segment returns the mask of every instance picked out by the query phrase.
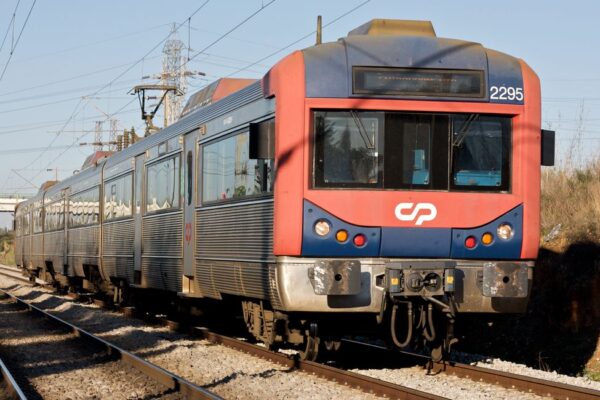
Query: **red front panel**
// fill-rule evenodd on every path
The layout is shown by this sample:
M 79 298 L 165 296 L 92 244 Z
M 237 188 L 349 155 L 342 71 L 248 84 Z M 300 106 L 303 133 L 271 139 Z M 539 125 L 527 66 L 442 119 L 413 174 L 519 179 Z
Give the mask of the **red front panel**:
M 438 211 L 435 219 L 423 223 L 422 228 L 471 228 L 486 224 L 520 204 L 524 204 L 524 235 L 521 258 L 536 258 L 539 240 L 540 116 L 539 80 L 526 64 L 522 64 L 526 106 L 467 102 L 415 101 L 372 99 L 304 99 L 303 61 L 301 53 L 295 53 L 275 66 L 270 75 L 271 92 L 276 95 L 276 150 L 277 174 L 275 190 L 275 207 L 274 250 L 276 255 L 300 255 L 302 231 L 302 198 L 307 199 L 341 219 L 353 225 L 383 227 L 415 227 L 414 221 L 400 221 L 395 215 L 395 207 L 402 202 L 434 204 Z M 311 165 L 312 161 L 309 144 L 311 140 L 311 109 L 350 109 L 444 113 L 474 113 L 508 115 L 513 117 L 511 181 L 511 193 L 487 193 L 432 191 L 341 189 L 312 189 Z

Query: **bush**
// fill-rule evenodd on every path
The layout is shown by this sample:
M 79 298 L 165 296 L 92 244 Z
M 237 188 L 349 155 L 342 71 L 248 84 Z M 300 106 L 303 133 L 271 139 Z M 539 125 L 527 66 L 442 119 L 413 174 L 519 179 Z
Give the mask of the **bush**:
M 583 169 L 572 170 L 560 169 L 551 169 L 543 171 L 542 176 L 541 215 L 542 242 L 553 228 L 560 224 L 560 233 L 551 241 L 552 247 L 562 250 L 572 243 L 585 240 L 600 243 L 600 161 L 596 161 Z

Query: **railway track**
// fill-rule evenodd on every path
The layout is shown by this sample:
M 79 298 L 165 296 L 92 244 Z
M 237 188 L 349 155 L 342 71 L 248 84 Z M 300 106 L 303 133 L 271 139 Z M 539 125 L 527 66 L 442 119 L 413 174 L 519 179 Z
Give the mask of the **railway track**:
M 11 373 L 7 367 L 0 358 L 0 371 L 2 379 L 0 382 L 0 398 L 8 400 L 26 400 L 26 397 L 18 384 L 13 377 Z
M 391 383 L 335 368 L 315 362 L 305 361 L 282 354 L 270 351 L 262 347 L 215 333 L 197 327 L 194 332 L 197 336 L 215 343 L 222 344 L 266 359 L 338 382 L 359 388 L 367 392 L 391 398 L 416 398 L 440 398 L 440 397 L 413 390 L 402 387 Z M 595 390 L 499 371 L 465 364 L 444 362 L 433 363 L 425 357 L 405 352 L 404 356 L 413 358 L 416 363 L 420 363 L 432 373 L 445 373 L 472 380 L 488 383 L 556 399 L 573 400 L 600 400 L 600 392 Z M 425 397 L 412 397 L 421 395 Z
M 220 399 L 219 396 L 165 370 L 125 350 L 120 348 L 101 338 L 86 331 L 39 308 L 34 306 L 5 290 L 0 289 L 0 294 L 10 298 L 21 307 L 24 307 L 70 331 L 77 337 L 102 348 L 111 360 L 117 360 L 130 367 L 132 367 L 158 385 L 162 391 L 158 394 L 168 394 L 170 398 L 203 399 Z M 90 358 L 97 359 L 102 363 L 107 363 L 106 357 L 100 357 L 95 354 Z M 38 363 L 45 364 L 56 362 L 45 360 Z M 156 393 L 147 393 L 154 398 L 156 395 Z M 72 340 L 68 337 L 68 341 Z
M 270 351 L 265 348 L 213 332 L 204 328 L 192 328 L 192 334 L 216 344 L 221 344 L 284 366 L 292 370 L 299 370 L 345 385 L 357 388 L 365 392 L 390 398 L 409 399 L 440 399 L 441 397 L 341 369 L 318 363 L 300 360 L 296 357 Z M 403 358 L 411 358 L 416 365 L 421 365 L 429 370 L 430 374 L 442 373 L 513 389 L 524 392 L 560 399 L 578 399 L 587 400 L 600 398 L 600 391 L 514 374 L 460 363 L 433 363 L 427 358 L 413 354 L 405 354 Z M 165 324 L 173 328 L 180 324 L 165 320 Z M 377 346 L 370 345 L 388 353 L 387 349 Z M 364 346 L 364 343 L 354 342 Z M 393 355 L 398 358 L 397 353 Z
M 461 363 L 444 361 L 435 363 L 428 357 L 418 354 L 407 352 L 402 352 L 403 357 L 412 359 L 415 363 L 420 364 L 432 374 L 443 373 L 475 381 L 483 382 L 517 390 L 522 392 L 533 393 L 541 396 L 550 397 L 554 399 L 573 400 L 596 400 L 600 399 L 600 391 L 532 377 Z M 362 346 L 368 346 L 381 351 L 389 352 L 388 349 L 380 346 L 354 341 L 345 341 Z

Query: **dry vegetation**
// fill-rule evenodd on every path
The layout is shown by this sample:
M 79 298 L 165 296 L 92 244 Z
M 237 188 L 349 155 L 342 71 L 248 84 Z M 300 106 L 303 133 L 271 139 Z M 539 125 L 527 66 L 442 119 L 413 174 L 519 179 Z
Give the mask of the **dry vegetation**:
M 15 260 L 14 247 L 15 243 L 14 240 L 14 236 L 12 232 L 8 231 L 9 232 L 0 233 L 0 263 L 6 265 L 15 265 Z
M 574 242 L 589 241 L 600 244 L 600 161 L 595 161 L 585 168 L 570 171 L 563 168 L 559 169 L 548 169 L 542 173 L 542 209 L 541 220 L 543 245 L 548 245 L 557 250 L 563 250 Z M 555 234 L 553 238 L 547 236 L 554 229 Z
M 598 339 L 600 322 L 600 160 L 596 160 L 583 168 L 557 168 L 544 171 L 542 177 L 542 211 L 541 215 L 542 235 L 541 249 L 536 278 L 539 290 L 538 295 L 544 301 L 537 304 L 549 308 L 553 311 L 547 316 L 559 322 L 558 330 L 560 334 L 571 334 L 588 343 L 584 351 L 576 347 L 565 351 L 577 350 L 588 355 L 587 361 L 583 367 L 584 372 L 593 379 L 600 380 L 600 343 Z

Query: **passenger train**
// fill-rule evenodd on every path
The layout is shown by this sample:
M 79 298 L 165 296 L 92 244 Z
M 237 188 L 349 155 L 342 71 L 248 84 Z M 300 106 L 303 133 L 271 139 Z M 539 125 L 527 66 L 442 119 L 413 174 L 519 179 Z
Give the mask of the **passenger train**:
M 403 348 L 422 344 L 438 359 L 454 344 L 453 323 L 463 313 L 523 313 L 527 305 L 539 243 L 540 166 L 553 164 L 554 132 L 540 130 L 540 80 L 524 61 L 468 41 L 438 38 L 429 21 L 372 20 L 335 42 L 314 45 L 284 57 L 260 80 L 221 79 L 190 98 L 179 121 L 62 181 L 42 188 L 36 196 L 19 205 L 16 212 L 16 262 L 32 275 L 63 285 L 113 293 L 118 300 L 124 292 L 153 289 L 176 295 L 183 303 L 202 304 L 204 298 L 237 303 L 252 336 L 272 347 L 285 343 L 298 345 L 304 358 L 315 359 L 320 348 L 337 349 L 341 338 L 359 331 L 385 332 L 390 344 Z

